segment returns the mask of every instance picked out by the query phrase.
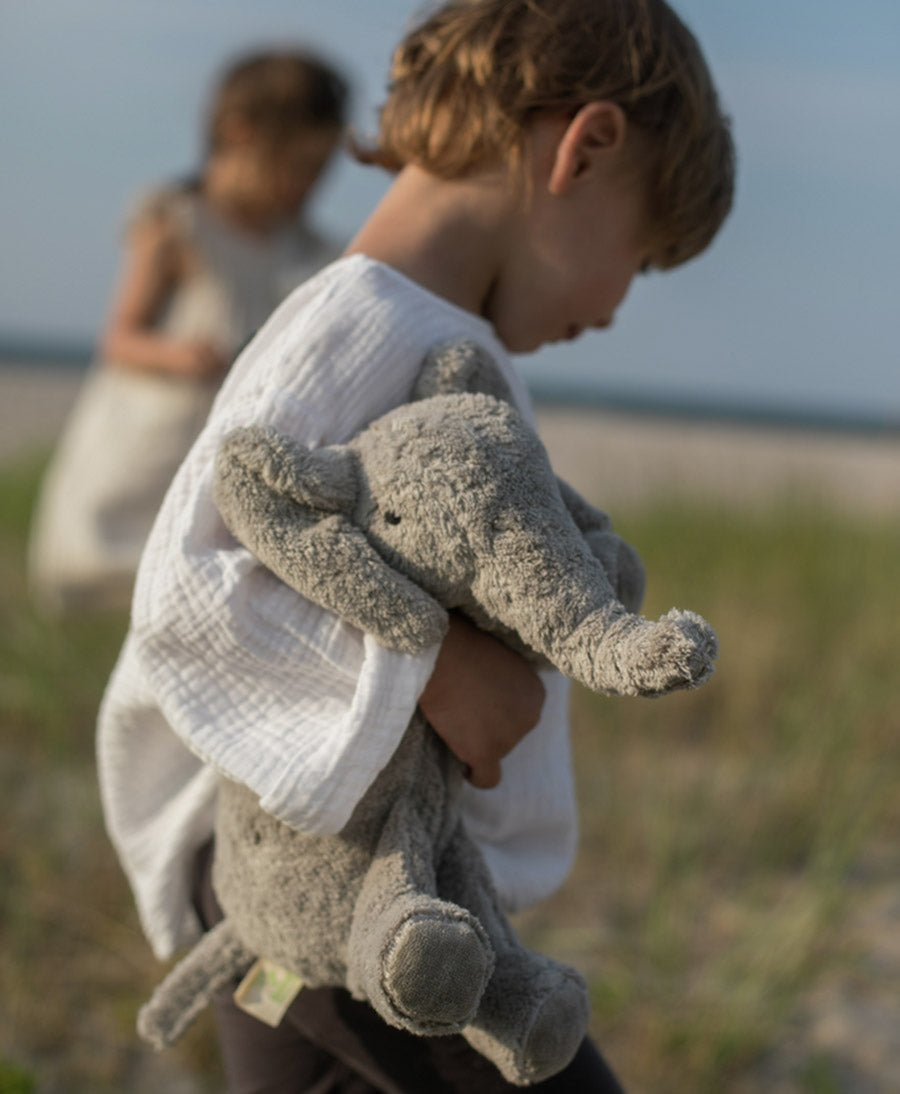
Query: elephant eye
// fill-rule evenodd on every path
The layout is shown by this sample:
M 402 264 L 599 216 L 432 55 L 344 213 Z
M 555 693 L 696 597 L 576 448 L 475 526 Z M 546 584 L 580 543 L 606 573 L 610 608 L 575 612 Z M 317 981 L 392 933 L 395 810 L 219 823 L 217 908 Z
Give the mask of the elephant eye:
M 401 517 L 392 511 L 385 511 L 384 516 L 384 520 L 391 525 L 398 525 L 401 521 Z

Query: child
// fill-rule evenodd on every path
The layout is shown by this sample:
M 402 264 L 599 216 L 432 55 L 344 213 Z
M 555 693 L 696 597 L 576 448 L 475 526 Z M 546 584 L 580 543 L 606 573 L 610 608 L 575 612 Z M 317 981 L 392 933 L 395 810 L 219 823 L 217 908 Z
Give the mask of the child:
M 706 248 L 729 211 L 733 182 L 733 147 L 704 60 L 693 38 L 663 0 L 451 0 L 408 34 L 397 50 L 377 148 L 367 156 L 397 172 L 395 181 L 343 258 L 296 291 L 273 316 L 233 368 L 202 436 L 177 475 L 154 528 L 139 572 L 130 633 L 106 697 L 99 725 L 99 771 L 109 830 L 134 888 L 142 922 L 156 953 L 164 959 L 219 917 L 209 877 L 216 780 L 220 772 L 251 787 L 265 809 L 297 828 L 322 833 L 338 832 L 400 739 L 416 704 L 471 772 L 463 807 L 468 830 L 480 845 L 505 905 L 513 911 L 545 897 L 563 882 L 576 848 L 564 681 L 554 672 L 533 673 L 522 659 L 457 617 L 442 645 L 417 658 L 392 653 L 295 594 L 233 542 L 210 497 L 213 457 L 225 432 L 248 422 L 274 426 L 308 444 L 343 442 L 370 420 L 407 399 L 423 358 L 433 344 L 455 338 L 475 339 L 498 361 L 524 414 L 530 414 L 526 392 L 507 355 L 609 325 L 636 271 L 673 268 Z M 492 1092 L 511 1089 L 460 1037 L 418 1038 L 392 1029 L 340 989 L 302 991 L 278 1031 L 266 1028 L 222 998 L 216 1008 L 231 1091 Z M 585 1041 L 571 1066 L 538 1089 L 583 1094 L 620 1089 L 592 1045 Z
M 49 609 L 126 606 L 140 554 L 168 484 L 202 427 L 219 386 L 235 354 L 295 286 L 337 256 L 339 249 L 315 232 L 299 216 L 334 152 L 342 132 L 346 94 L 344 82 L 331 68 L 309 54 L 285 52 L 246 56 L 226 71 L 211 102 L 205 163 L 197 179 L 161 188 L 141 202 L 130 223 L 126 265 L 101 342 L 102 363 L 92 368 L 47 475 L 31 541 L 30 568 L 35 592 Z

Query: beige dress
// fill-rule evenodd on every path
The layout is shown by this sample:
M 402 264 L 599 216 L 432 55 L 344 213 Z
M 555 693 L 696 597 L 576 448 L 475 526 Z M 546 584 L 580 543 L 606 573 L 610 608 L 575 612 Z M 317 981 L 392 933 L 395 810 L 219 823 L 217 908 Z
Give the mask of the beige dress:
M 45 476 L 34 517 L 29 552 L 29 577 L 36 597 L 47 609 L 117 608 L 127 606 L 139 557 L 169 483 L 204 424 L 220 382 L 132 370 L 97 361 L 90 369 Z M 197 191 L 173 188 L 160 191 L 141 202 L 134 218 L 167 216 L 197 259 L 196 272 L 179 287 L 156 329 L 178 338 L 211 340 L 232 359 L 280 302 L 296 286 L 338 255 L 339 249 L 298 223 L 261 242 L 233 229 L 211 212 Z

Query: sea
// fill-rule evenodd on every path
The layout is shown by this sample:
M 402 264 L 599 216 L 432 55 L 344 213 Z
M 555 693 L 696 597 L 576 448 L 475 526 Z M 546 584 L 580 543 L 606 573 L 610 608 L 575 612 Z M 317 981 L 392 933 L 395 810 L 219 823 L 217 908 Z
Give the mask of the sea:
M 822 432 L 900 437 L 900 410 L 892 406 L 882 411 L 840 408 L 722 396 L 712 398 L 700 392 L 640 388 L 538 372 L 525 369 L 525 377 L 535 403 L 539 406 L 605 410 L 639 416 L 775 427 Z M 85 370 L 93 355 L 93 345 L 87 341 L 40 338 L 0 332 L 0 371 L 11 365 Z

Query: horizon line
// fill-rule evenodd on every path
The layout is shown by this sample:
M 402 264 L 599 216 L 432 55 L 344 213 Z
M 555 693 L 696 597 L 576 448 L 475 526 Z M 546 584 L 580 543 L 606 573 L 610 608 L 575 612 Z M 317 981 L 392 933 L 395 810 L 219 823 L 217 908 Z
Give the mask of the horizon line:
M 787 428 L 849 434 L 900 434 L 900 410 L 894 414 L 879 413 L 856 409 L 851 411 L 823 405 L 816 406 L 762 399 L 749 400 L 745 397 L 710 396 L 693 392 L 678 392 L 661 388 L 651 393 L 642 388 L 565 378 L 549 381 L 530 376 L 524 378 L 537 406 L 605 410 L 639 416 L 776 428 Z M 94 342 L 86 338 L 47 338 L 0 332 L 0 367 L 18 364 L 29 364 L 39 367 L 86 368 L 95 355 Z

